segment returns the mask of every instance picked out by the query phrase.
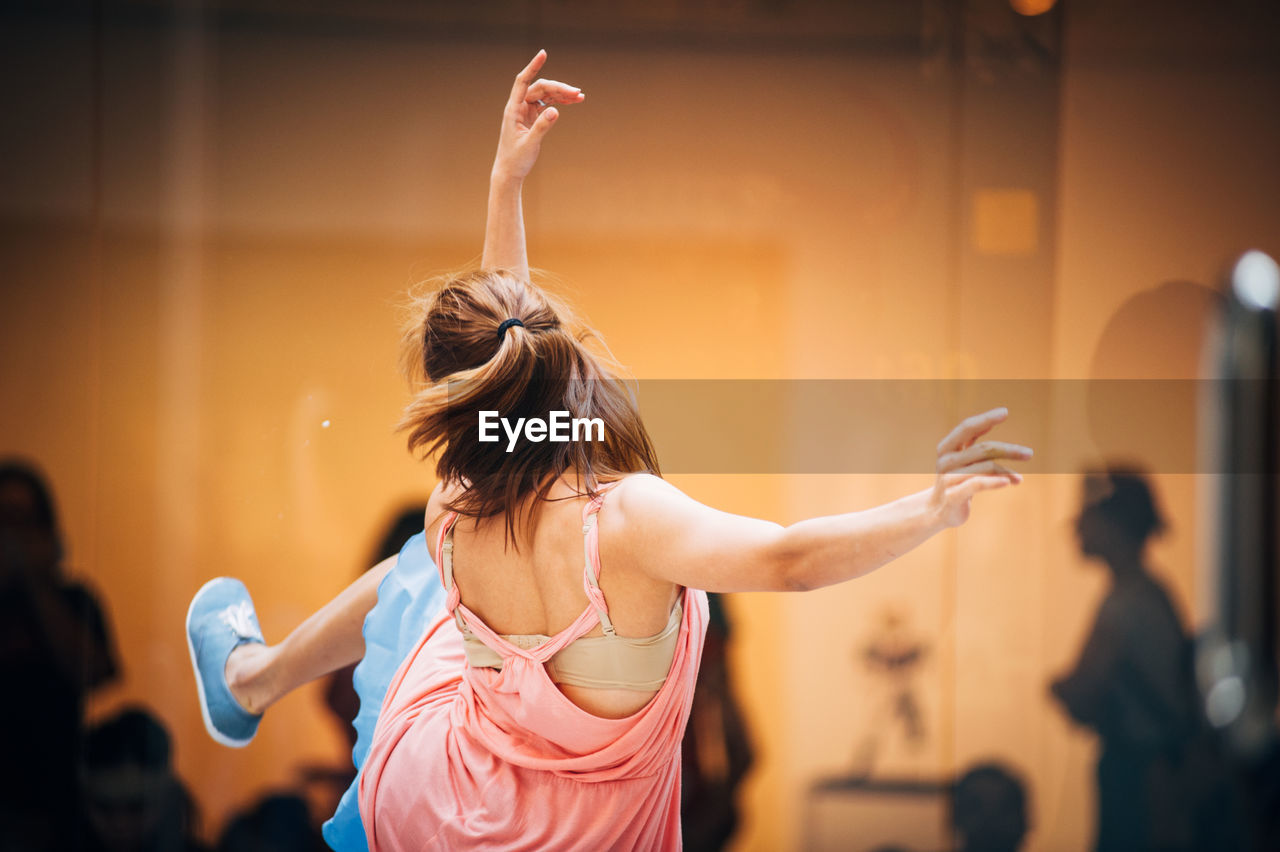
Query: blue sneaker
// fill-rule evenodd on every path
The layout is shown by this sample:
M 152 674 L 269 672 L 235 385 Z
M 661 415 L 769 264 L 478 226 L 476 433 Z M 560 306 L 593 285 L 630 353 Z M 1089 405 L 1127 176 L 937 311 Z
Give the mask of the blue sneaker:
M 187 638 L 204 724 L 211 737 L 220 744 L 238 748 L 247 745 L 256 733 L 262 715 L 249 713 L 233 696 L 225 679 L 225 666 L 232 649 L 247 642 L 264 642 L 251 599 L 243 583 L 235 578 L 221 577 L 207 582 L 194 596 L 186 617 Z

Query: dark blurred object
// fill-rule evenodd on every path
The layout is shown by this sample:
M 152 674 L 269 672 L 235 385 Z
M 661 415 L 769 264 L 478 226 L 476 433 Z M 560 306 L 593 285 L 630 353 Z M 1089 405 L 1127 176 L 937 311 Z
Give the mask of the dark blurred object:
M 0 461 L 0 679 L 9 698 L 0 703 L 0 764 L 6 769 L 0 776 L 0 849 L 63 849 L 71 842 L 68 835 L 77 830 L 80 807 L 77 768 L 84 701 L 91 691 L 116 677 L 117 666 L 106 618 L 94 596 L 84 585 L 66 580 L 62 560 L 64 552 L 53 494 L 33 464 L 16 460 Z
M 1001 764 L 992 762 L 973 766 L 956 781 L 951 797 L 951 821 L 958 852 L 1015 852 L 1020 849 L 1028 830 L 1026 787 L 1015 772 Z
M 1223 763 L 1217 759 L 1198 709 L 1192 666 L 1192 646 L 1181 619 L 1163 585 L 1147 570 L 1145 553 L 1149 539 L 1166 527 L 1146 477 L 1132 467 L 1115 466 L 1087 474 L 1076 530 L 1082 555 L 1107 565 L 1113 581 L 1073 671 L 1051 684 L 1053 694 L 1076 721 L 1096 731 L 1102 746 L 1097 768 L 1098 810 L 1095 849 L 1104 852 L 1235 848 L 1220 804 L 1228 789 Z
M 1280 615 L 1277 576 L 1277 523 L 1280 518 L 1277 476 L 1280 466 L 1280 393 L 1278 389 L 1277 306 L 1280 302 L 1280 267 L 1264 253 L 1251 250 L 1240 257 L 1228 275 L 1224 308 L 1207 353 L 1215 381 L 1207 382 L 1201 408 L 1206 469 L 1212 471 L 1205 523 L 1211 541 L 1202 570 L 1210 624 L 1197 648 L 1196 667 L 1207 719 L 1221 733 L 1225 751 L 1241 777 L 1246 829 L 1253 849 L 1280 850 L 1280 747 L 1277 732 L 1277 619 Z
M 878 613 L 872 639 L 855 651 L 855 658 L 869 671 L 874 687 L 865 698 L 874 705 L 873 714 L 856 746 L 852 770 L 854 776 L 873 776 L 877 756 L 885 742 L 898 730 L 902 732 L 909 747 L 915 750 L 922 749 L 928 738 L 919 697 L 919 678 L 930 649 L 923 637 L 910 627 L 907 607 L 889 606 Z
M 318 831 L 312 826 L 307 802 L 299 796 L 285 793 L 266 796 L 249 811 L 237 816 L 229 823 L 217 845 L 217 852 L 325 852 L 327 848 Z
M 737 829 L 739 817 L 736 799 L 737 792 L 754 758 L 742 713 L 733 691 L 727 657 L 727 645 L 731 630 L 721 594 L 708 594 L 710 618 L 689 720 L 682 743 L 681 826 L 684 848 L 690 852 L 706 852 L 723 849 Z
M 947 814 L 955 784 L 950 778 L 943 780 L 927 780 L 917 777 L 878 777 L 874 779 L 858 774 L 819 778 L 811 784 L 805 805 L 804 836 L 801 846 L 804 850 L 890 849 L 895 848 L 925 850 L 929 852 L 950 847 Z M 851 844 L 851 838 L 857 838 L 856 845 Z
M 195 806 L 186 789 L 173 772 L 170 736 L 160 721 L 145 710 L 134 708 L 123 711 L 92 728 L 86 736 L 82 771 L 86 822 L 85 848 L 94 852 L 199 852 L 206 848 L 196 840 L 198 829 Z

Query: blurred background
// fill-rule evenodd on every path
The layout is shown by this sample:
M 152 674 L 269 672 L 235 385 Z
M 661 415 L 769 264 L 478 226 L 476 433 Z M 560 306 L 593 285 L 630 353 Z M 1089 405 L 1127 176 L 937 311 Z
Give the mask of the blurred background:
M 42 471 L 55 502 L 62 549 L 45 558 L 63 617 L 9 592 L 25 581 L 6 568 L 6 606 L 28 613 L 28 629 L 70 619 L 59 697 L 74 722 L 142 746 L 81 745 L 79 779 L 96 780 L 102 810 L 114 794 L 167 777 L 187 792 L 185 831 L 203 843 L 270 808 L 298 819 L 323 819 L 349 766 L 350 740 L 326 683 L 296 693 L 271 711 L 251 748 L 227 750 L 204 734 L 181 626 L 192 593 L 218 574 L 245 579 L 268 640 L 279 638 L 371 564 L 388 526 L 435 485 L 431 465 L 413 461 L 393 429 L 408 389 L 396 370 L 397 301 L 418 279 L 479 260 L 487 179 L 509 81 L 539 47 L 550 53 L 545 75 L 581 86 L 588 98 L 562 115 L 524 192 L 532 264 L 547 270 L 639 379 L 1194 380 L 1218 283 L 1227 263 L 1249 248 L 1280 256 L 1280 15 L 1273 3 L 1226 0 L 378 0 L 7 2 L 0 13 L 0 455 Z M 1105 644 L 1106 602 L 1116 600 L 1101 545 L 1090 549 L 1077 533 L 1082 507 L 1098 503 L 1084 469 L 1124 461 L 1149 496 L 1163 527 L 1142 560 L 1177 615 L 1169 635 L 1193 634 L 1206 619 L 1195 563 L 1206 534 L 1195 465 L 1163 463 L 1143 455 L 1150 444 L 1196 441 L 1194 414 L 1173 402 L 1112 434 L 1093 409 L 1014 411 L 1002 434 L 1009 439 L 1087 440 L 1016 490 L 979 498 L 973 521 L 864 580 L 802 595 L 728 595 L 722 700 L 734 700 L 737 735 L 714 716 L 701 727 L 700 771 L 736 793 L 738 851 L 966 847 L 951 784 L 977 766 L 982 807 L 1001 807 L 1016 842 L 1003 848 L 1077 850 L 1094 845 L 1105 783 L 1096 770 L 1106 733 L 1050 684 L 1083 674 L 1089 637 Z M 928 485 L 933 444 L 918 446 L 921 467 L 894 475 L 672 472 L 672 480 L 700 501 L 781 522 L 866 507 Z M 6 665 L 20 671 L 33 657 L 21 638 L 6 638 Z M 894 402 L 848 415 L 895 428 Z M 126 777 L 85 772 L 119 765 L 150 768 Z M 12 753 L 12 780 L 33 756 Z

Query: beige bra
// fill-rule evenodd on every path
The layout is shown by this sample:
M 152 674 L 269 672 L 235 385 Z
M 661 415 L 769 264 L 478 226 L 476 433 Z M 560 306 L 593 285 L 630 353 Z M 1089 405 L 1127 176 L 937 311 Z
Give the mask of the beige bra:
M 577 638 L 553 655 L 545 665 L 552 682 L 582 687 L 652 691 L 659 690 L 665 681 L 675 654 L 683 612 L 679 600 L 674 607 L 663 630 L 653 636 L 641 638 L 624 637 L 616 634 L 598 583 L 600 568 L 596 516 L 603 501 L 603 494 L 584 507 L 584 586 L 605 635 Z M 456 623 L 462 634 L 465 654 L 470 667 L 503 669 L 503 654 L 487 645 L 469 627 L 457 605 L 458 595 L 453 589 L 453 526 L 458 514 L 451 513 L 444 521 L 438 556 L 444 585 Z M 531 650 L 555 638 L 539 634 L 494 635 L 521 650 Z

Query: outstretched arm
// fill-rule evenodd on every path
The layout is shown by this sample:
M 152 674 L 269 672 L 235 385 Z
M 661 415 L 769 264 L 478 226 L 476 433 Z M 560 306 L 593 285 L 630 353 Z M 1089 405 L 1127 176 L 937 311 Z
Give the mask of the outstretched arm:
M 537 159 L 543 139 L 560 115 L 556 106 L 581 102 L 585 96 L 578 88 L 560 82 L 536 78 L 547 57 L 544 49 L 517 75 L 504 111 L 498 147 L 491 173 L 483 254 L 481 264 L 483 269 L 506 268 L 528 281 L 529 271 L 522 207 L 522 185 Z
M 962 524 L 969 516 L 971 499 L 979 492 L 1021 482 L 1021 476 L 1003 465 L 1002 460 L 1025 460 L 1033 454 L 1029 448 L 1005 442 L 978 439 L 1008 417 L 1007 409 L 996 409 L 963 421 L 938 445 L 937 477 L 932 488 L 865 511 L 805 520 L 787 527 L 718 511 L 693 500 L 657 477 L 639 476 L 626 480 L 610 503 L 611 512 L 601 514 L 603 559 L 624 561 L 652 578 L 710 591 L 799 591 L 830 585 L 867 574 L 920 545 L 941 530 Z
M 361 659 L 364 653 L 363 620 L 376 603 L 378 585 L 397 560 L 394 556 L 373 567 L 274 646 L 248 642 L 237 647 L 227 659 L 225 675 L 234 697 L 249 711 L 259 713 L 297 687 Z M 509 268 L 527 280 L 529 276 L 521 201 L 522 184 L 536 161 L 543 138 L 559 115 L 554 106 L 581 102 L 585 97 L 578 88 L 563 83 L 535 78 L 546 60 L 546 52 L 541 50 L 516 78 L 504 113 L 497 154 L 492 169 L 482 268 Z

